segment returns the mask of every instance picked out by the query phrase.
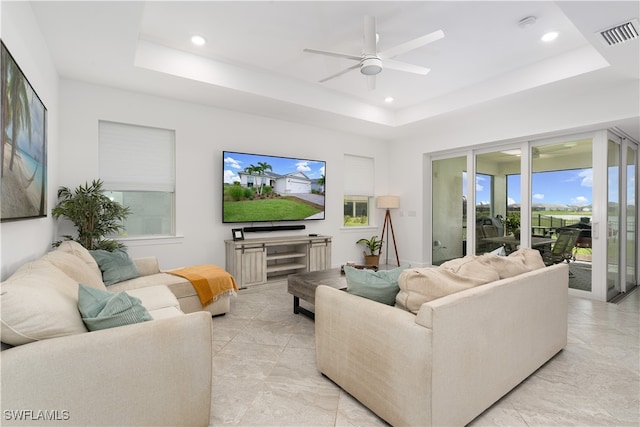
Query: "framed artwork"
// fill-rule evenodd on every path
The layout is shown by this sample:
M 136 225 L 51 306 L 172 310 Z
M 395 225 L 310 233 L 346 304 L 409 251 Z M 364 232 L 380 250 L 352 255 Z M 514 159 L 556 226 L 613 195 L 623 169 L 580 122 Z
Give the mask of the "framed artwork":
M 237 228 L 239 229 L 232 229 L 233 240 L 236 241 L 240 240 L 244 240 L 244 233 L 242 228 Z
M 22 71 L 4 44 L 0 42 L 1 97 L 2 107 L 0 117 L 0 148 L 1 159 L 0 218 L 2 222 L 43 217 L 47 215 L 47 110 Z

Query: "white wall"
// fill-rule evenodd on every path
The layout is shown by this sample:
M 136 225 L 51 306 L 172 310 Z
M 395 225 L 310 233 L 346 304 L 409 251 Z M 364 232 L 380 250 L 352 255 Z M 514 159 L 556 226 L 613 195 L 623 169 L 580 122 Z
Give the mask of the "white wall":
M 59 185 L 73 187 L 98 178 L 98 120 L 106 120 L 147 126 L 176 129 L 176 176 L 177 234 L 185 237 L 169 241 L 148 241 L 126 242 L 132 256 L 158 255 L 161 268 L 172 268 L 192 264 L 213 263 L 224 267 L 225 261 L 223 240 L 231 238 L 231 230 L 239 225 L 222 224 L 221 202 L 222 180 L 222 150 L 229 150 L 325 160 L 327 182 L 326 221 L 306 221 L 306 231 L 296 231 L 247 234 L 245 238 L 315 233 L 333 236 L 332 265 L 337 266 L 349 260 L 362 258 L 361 248 L 354 243 L 357 239 L 380 233 L 379 228 L 355 231 L 341 229 L 343 218 L 343 153 L 374 157 L 376 169 L 376 188 L 386 192 L 388 147 L 386 142 L 374 140 L 309 126 L 152 96 L 62 79 L 60 89 L 60 159 L 66 159 L 65 167 L 61 167 Z M 73 231 L 62 225 L 58 234 L 66 234 Z
M 1 37 L 6 46 L 47 108 L 48 156 L 48 175 L 47 179 L 48 207 L 49 212 L 55 201 L 58 182 L 57 177 L 59 157 L 58 152 L 58 76 L 44 40 L 40 32 L 30 4 L 26 2 L 0 2 L 1 18 Z M 26 261 L 37 258 L 50 249 L 54 234 L 53 218 L 49 215 L 45 218 L 0 223 L 0 241 L 1 279 L 5 278 Z
M 375 157 L 376 194 L 398 194 L 401 198 L 401 209 L 391 212 L 401 261 L 417 265 L 423 264 L 432 241 L 423 220 L 430 203 L 425 198 L 424 173 L 431 173 L 424 161 L 425 153 L 478 144 L 548 135 L 573 129 L 593 128 L 619 119 L 638 117 L 638 80 L 607 88 L 592 85 L 589 75 L 576 79 L 572 90 L 560 89 L 555 85 L 488 102 L 478 107 L 441 116 L 406 128 L 407 135 L 390 143 L 309 126 L 71 81 L 60 81 L 28 2 L 1 2 L 2 38 L 48 109 L 48 209 L 55 205 L 57 187 L 61 185 L 73 187 L 97 177 L 97 124 L 100 119 L 176 129 L 177 133 L 177 230 L 184 238 L 172 241 L 129 243 L 130 251 L 134 256 L 157 255 L 163 268 L 206 262 L 224 265 L 223 240 L 229 238 L 232 225 L 222 225 L 220 203 L 221 153 L 224 149 L 327 160 L 327 220 L 307 223 L 306 233 L 330 234 L 334 237 L 332 265 L 336 266 L 348 260 L 360 259 L 362 249 L 353 243 L 359 238 L 381 233 L 382 212 L 375 212 L 377 227 L 358 231 L 342 229 L 343 153 Z M 48 218 L 0 224 L 2 273 L 3 280 L 24 262 L 38 257 L 48 250 L 51 242 L 69 231 Z
M 399 189 L 397 193 L 401 196 L 401 209 L 396 215 L 402 217 L 394 221 L 400 256 L 415 265 L 424 263 L 431 248 L 432 238 L 429 225 L 424 222 L 425 211 L 432 209 L 431 204 L 425 197 L 425 174 L 431 175 L 430 165 L 426 161 L 426 154 L 470 146 L 500 142 L 532 140 L 553 135 L 605 128 L 616 121 L 640 116 L 640 111 L 637 95 L 640 91 L 637 80 L 622 83 L 615 87 L 603 88 L 589 84 L 590 80 L 588 75 L 577 81 L 584 80 L 584 86 L 576 84 L 573 91 L 559 90 L 555 84 L 546 87 L 500 99 L 454 113 L 436 117 L 411 128 L 412 135 L 393 142 L 393 149 L 390 153 L 389 171 L 403 170 L 418 171 L 412 180 L 396 173 L 390 173 L 390 187 Z

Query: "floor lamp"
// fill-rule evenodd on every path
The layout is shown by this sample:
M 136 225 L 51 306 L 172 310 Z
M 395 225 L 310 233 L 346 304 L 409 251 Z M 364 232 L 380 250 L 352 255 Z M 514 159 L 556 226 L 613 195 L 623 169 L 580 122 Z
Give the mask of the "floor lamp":
M 397 209 L 400 205 L 398 196 L 379 196 L 376 201 L 376 207 L 382 209 L 386 209 L 385 217 L 383 227 L 382 237 L 381 239 L 384 243 L 385 233 L 390 228 L 391 230 L 391 235 L 393 240 L 393 244 L 396 256 L 397 265 L 400 266 L 394 231 L 391 219 L 390 209 Z M 386 256 L 385 263 L 388 263 L 388 252 L 389 246 L 387 243 L 386 248 Z M 389 234 L 387 232 L 387 238 L 389 238 Z

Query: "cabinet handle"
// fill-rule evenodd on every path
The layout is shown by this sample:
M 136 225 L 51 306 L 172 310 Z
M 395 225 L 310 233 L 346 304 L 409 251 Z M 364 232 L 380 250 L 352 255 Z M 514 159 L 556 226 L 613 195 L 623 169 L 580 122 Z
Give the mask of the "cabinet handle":
M 236 250 L 241 250 L 242 255 L 243 254 L 245 253 L 245 249 L 256 249 L 259 247 L 245 247 L 244 245 L 240 245 L 242 246 L 236 247 Z M 265 252 L 266 250 L 266 245 L 263 243 L 261 247 L 262 251 Z

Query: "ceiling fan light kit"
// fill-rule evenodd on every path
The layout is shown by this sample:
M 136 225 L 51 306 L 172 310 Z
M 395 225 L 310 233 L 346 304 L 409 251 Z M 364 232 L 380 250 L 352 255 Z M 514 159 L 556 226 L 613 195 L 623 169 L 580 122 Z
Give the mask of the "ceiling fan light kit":
M 377 42 L 379 35 L 376 31 L 376 22 L 375 17 L 369 16 L 364 16 L 363 52 L 360 56 L 349 54 L 312 49 L 304 49 L 305 52 L 309 53 L 342 58 L 358 61 L 358 64 L 342 70 L 330 76 L 319 80 L 321 83 L 338 77 L 354 69 L 359 68 L 361 73 L 367 77 L 367 85 L 370 90 L 375 89 L 375 76 L 383 71 L 385 64 L 387 68 L 399 71 L 422 75 L 427 75 L 431 69 L 391 59 L 397 56 L 419 48 L 444 37 L 444 33 L 440 30 L 431 33 L 390 48 L 382 52 L 378 53 L 377 48 Z
M 360 68 L 361 73 L 365 75 L 376 75 L 382 71 L 382 60 L 377 57 L 367 57 L 362 60 Z

